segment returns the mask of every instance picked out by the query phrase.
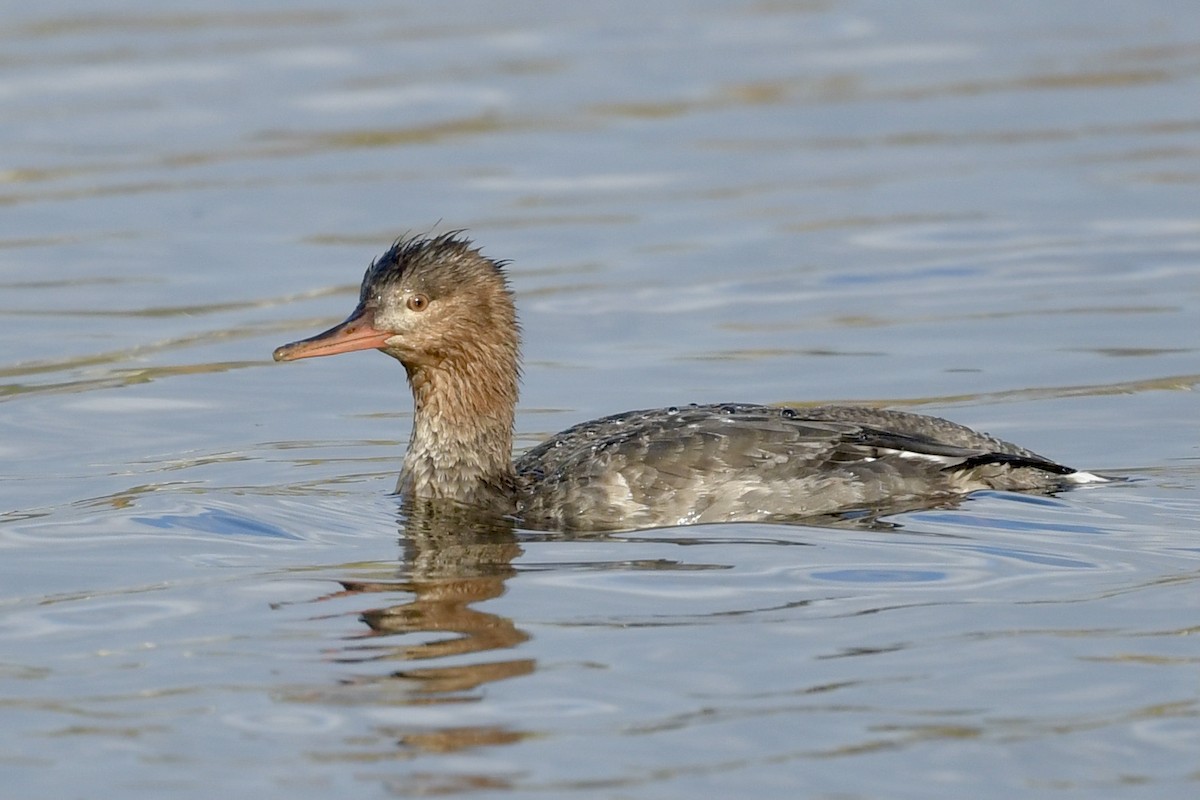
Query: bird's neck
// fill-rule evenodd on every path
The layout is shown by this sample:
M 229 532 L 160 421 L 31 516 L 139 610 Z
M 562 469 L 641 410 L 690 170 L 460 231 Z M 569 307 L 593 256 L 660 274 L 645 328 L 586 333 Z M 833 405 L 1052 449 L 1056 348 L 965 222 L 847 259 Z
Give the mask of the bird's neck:
M 468 353 L 450 354 L 438 360 L 415 365 L 405 364 L 415 407 L 413 429 L 398 488 L 401 493 L 415 498 L 446 499 L 509 511 L 514 503 L 514 473 L 511 456 L 518 376 L 517 347 L 515 343 L 499 343 Z

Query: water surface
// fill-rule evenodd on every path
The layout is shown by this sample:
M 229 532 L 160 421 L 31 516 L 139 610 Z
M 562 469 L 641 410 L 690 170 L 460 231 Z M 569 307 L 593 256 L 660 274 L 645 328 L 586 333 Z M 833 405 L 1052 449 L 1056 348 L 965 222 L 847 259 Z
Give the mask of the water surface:
M 318 2 L 9 5 L 0 44 L 0 672 L 0 777 L 12 797 L 412 796 L 553 797 L 1189 797 L 1200 782 L 1196 636 L 1200 591 L 1197 325 L 1200 321 L 1197 76 L 1200 14 L 1191 3 L 846 3 L 387 4 L 346 8 Z M 726 525 L 576 537 L 413 524 L 390 498 L 412 411 L 400 368 L 375 353 L 276 366 L 271 349 L 337 321 L 352 308 L 361 271 L 397 234 L 466 227 L 489 255 L 509 260 L 526 340 L 519 446 L 594 415 L 684 402 L 867 402 L 949 416 L 1080 467 L 1130 478 L 1049 498 L 985 492 L 961 504 L 837 527 Z

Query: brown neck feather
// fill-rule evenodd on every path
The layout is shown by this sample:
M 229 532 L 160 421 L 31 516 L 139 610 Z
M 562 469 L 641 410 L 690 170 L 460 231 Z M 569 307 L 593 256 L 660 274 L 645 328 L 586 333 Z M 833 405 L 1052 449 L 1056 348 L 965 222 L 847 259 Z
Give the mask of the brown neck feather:
M 398 490 L 414 497 L 451 499 L 473 504 L 512 507 L 514 491 L 514 473 L 511 459 L 514 419 L 518 390 L 518 346 L 514 335 L 510 340 L 480 342 L 476 339 L 474 348 L 449 353 L 414 364 L 405 363 L 414 400 L 414 424 Z

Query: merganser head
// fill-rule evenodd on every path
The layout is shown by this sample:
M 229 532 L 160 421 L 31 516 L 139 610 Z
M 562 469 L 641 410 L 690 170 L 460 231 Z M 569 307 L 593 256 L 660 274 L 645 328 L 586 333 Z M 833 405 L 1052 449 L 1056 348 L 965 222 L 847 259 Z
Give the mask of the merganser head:
M 433 237 L 402 238 L 369 266 L 362 281 L 358 305 L 349 317 L 338 325 L 312 337 L 278 347 L 273 354 L 275 361 L 287 361 L 375 348 L 403 362 L 410 372 L 465 358 L 475 358 L 498 345 L 517 353 L 517 325 L 512 297 L 500 264 L 482 255 L 479 249 L 457 231 Z

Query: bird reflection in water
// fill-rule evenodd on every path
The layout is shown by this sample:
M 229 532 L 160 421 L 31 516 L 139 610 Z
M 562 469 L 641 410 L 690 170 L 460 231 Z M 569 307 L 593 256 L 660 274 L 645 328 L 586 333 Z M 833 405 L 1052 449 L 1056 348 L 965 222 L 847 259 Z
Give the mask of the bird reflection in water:
M 345 705 L 407 706 L 470 702 L 481 698 L 476 690 L 491 682 L 532 674 L 537 663 L 531 658 L 488 658 L 484 656 L 517 647 L 529 639 L 509 618 L 474 607 L 504 594 L 506 580 L 516 574 L 512 562 L 522 552 L 511 521 L 443 501 L 404 504 L 400 518 L 402 558 L 395 580 L 338 579 L 343 589 L 317 599 L 323 601 L 356 596 L 410 594 L 411 598 L 402 603 L 369 608 L 358 615 L 369 631 L 354 635 L 352 644 L 341 649 L 333 661 L 345 664 L 395 662 L 397 667 L 383 674 L 345 678 L 338 688 L 318 691 L 307 700 Z M 423 753 L 447 753 L 475 747 L 519 742 L 533 734 L 499 726 L 382 725 L 375 728 L 377 734 L 402 746 L 399 750 L 375 754 L 369 758 L 402 758 Z M 425 641 L 409 644 L 397 639 L 418 634 Z M 455 663 L 442 666 L 423 663 L 452 658 Z M 463 656 L 480 656 L 474 663 L 463 664 Z M 359 760 L 362 752 L 342 755 Z

